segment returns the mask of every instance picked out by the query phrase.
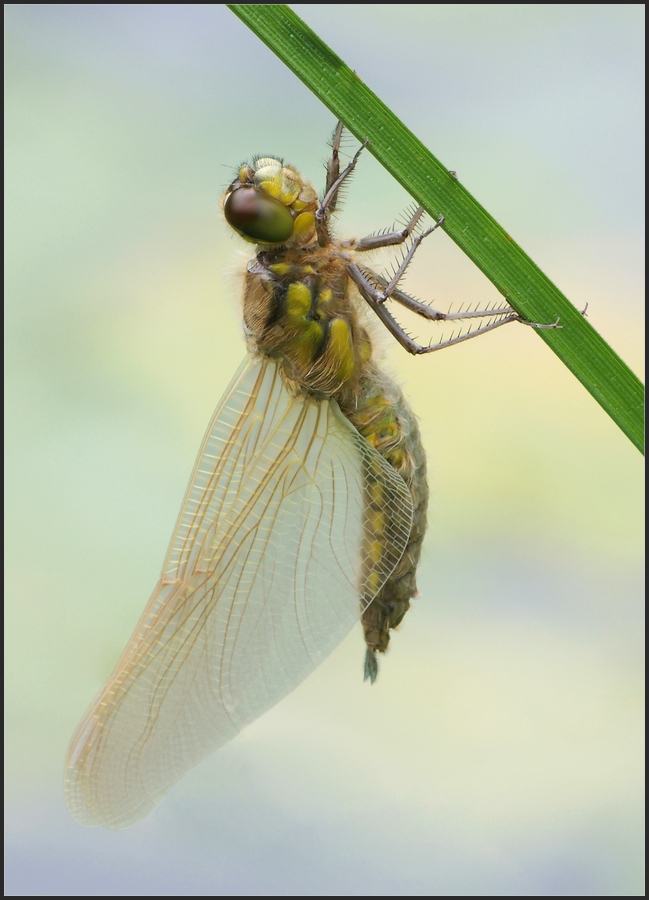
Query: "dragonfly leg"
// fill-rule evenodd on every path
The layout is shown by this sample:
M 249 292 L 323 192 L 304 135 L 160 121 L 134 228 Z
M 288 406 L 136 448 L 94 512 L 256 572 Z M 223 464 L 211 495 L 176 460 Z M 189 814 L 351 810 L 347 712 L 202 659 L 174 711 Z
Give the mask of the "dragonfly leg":
M 338 197 L 338 190 L 343 179 L 339 181 L 340 173 L 340 158 L 339 154 L 344 126 L 342 122 L 338 121 L 331 140 L 332 152 L 327 164 L 327 174 L 324 199 L 321 208 L 325 207 L 329 215 L 335 211 Z M 424 213 L 423 207 L 418 207 L 406 225 L 404 229 L 380 235 L 369 236 L 354 243 L 354 250 L 361 251 L 368 251 L 402 243 L 410 236 Z M 352 171 L 358 156 L 365 145 L 360 149 L 352 162 L 343 175 L 345 178 Z
M 413 355 L 426 354 L 465 341 L 514 321 L 540 328 L 560 328 L 559 320 L 549 325 L 528 322 L 509 307 L 503 310 L 483 311 L 484 315 L 501 316 L 498 320 L 481 326 L 466 334 L 461 334 L 428 346 L 419 344 L 400 326 L 385 306 L 383 297 L 385 292 L 380 292 L 355 263 L 347 265 L 347 271 L 369 306 L 402 347 Z M 455 319 L 458 314 L 441 314 L 425 317 L 435 319 Z M 432 311 L 430 307 L 420 304 L 425 310 Z
M 328 220 L 337 200 L 338 191 L 343 183 L 351 174 L 355 168 L 359 157 L 362 152 L 368 145 L 370 141 L 366 140 L 361 145 L 350 162 L 341 173 L 337 175 L 327 190 L 316 213 L 316 230 L 319 246 L 327 246 L 331 240 L 328 225 Z M 332 156 L 329 161 L 328 167 L 327 184 L 339 168 L 338 152 L 342 130 L 342 124 L 338 123 L 332 144 Z
M 454 321 L 466 319 L 515 315 L 518 321 L 530 327 L 541 328 L 554 328 L 563 327 L 558 325 L 559 319 L 554 323 L 548 324 L 530 322 L 519 315 L 509 306 L 471 310 L 460 312 L 444 312 L 415 298 L 403 291 L 395 288 L 391 293 L 390 298 L 416 314 L 432 321 Z M 369 275 L 371 281 L 380 287 L 383 294 L 388 286 L 388 281 L 377 273 L 365 268 L 365 272 Z
M 343 130 L 343 123 L 338 121 L 331 140 L 331 144 L 332 152 L 327 164 L 327 175 L 325 189 L 325 195 L 326 197 L 338 178 L 340 173 L 340 160 L 339 153 Z M 336 207 L 337 193 L 331 197 L 329 204 L 329 212 L 333 213 Z
M 354 251 L 370 251 L 393 245 L 397 245 L 404 242 L 412 233 L 423 215 L 425 211 L 421 206 L 417 208 L 404 229 L 383 234 L 375 235 L 371 235 L 361 239 L 354 243 L 353 247 Z
M 386 285 L 384 290 L 380 297 L 379 302 L 383 303 L 390 298 L 404 274 L 416 251 L 425 238 L 444 223 L 444 217 L 440 216 L 439 220 L 436 223 L 414 239 L 408 251 L 391 279 Z

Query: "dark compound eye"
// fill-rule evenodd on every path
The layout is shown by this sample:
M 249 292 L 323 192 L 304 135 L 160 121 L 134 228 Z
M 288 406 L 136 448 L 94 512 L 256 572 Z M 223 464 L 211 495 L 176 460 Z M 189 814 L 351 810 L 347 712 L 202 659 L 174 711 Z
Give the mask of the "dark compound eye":
M 226 199 L 224 206 L 224 214 L 227 222 L 246 239 L 259 243 L 274 244 L 285 242 L 293 234 L 293 219 L 288 209 L 278 200 L 252 186 L 245 186 L 232 191 Z

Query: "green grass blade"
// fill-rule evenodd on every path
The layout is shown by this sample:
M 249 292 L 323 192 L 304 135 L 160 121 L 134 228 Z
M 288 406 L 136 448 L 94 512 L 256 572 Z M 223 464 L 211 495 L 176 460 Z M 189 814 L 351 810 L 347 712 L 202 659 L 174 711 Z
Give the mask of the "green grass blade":
M 489 279 L 517 312 L 530 321 L 549 323 L 560 317 L 562 329 L 536 329 L 537 333 L 573 373 L 640 451 L 644 450 L 643 419 L 644 387 L 636 376 L 579 312 L 505 231 L 431 153 L 356 75 L 289 7 L 282 5 L 227 5 L 302 81 L 360 141 L 370 139 L 369 150 L 391 174 L 433 218 L 445 217 L 444 230 Z

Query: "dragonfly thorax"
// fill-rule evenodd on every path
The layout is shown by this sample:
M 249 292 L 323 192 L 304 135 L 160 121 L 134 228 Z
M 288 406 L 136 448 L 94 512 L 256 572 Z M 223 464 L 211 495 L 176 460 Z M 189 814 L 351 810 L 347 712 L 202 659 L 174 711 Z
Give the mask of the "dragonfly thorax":
M 280 360 L 285 374 L 297 392 L 310 394 L 317 398 L 334 398 L 345 407 L 359 394 L 371 364 L 372 348 L 368 332 L 360 320 L 356 296 L 346 270 L 348 258 L 333 248 L 320 248 L 315 244 L 301 250 L 262 251 L 248 267 L 244 300 L 244 319 L 247 335 L 256 352 Z

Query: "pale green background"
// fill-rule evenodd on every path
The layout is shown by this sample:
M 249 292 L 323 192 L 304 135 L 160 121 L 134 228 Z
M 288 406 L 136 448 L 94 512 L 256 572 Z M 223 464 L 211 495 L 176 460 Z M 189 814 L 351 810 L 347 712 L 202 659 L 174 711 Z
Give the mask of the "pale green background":
M 431 469 L 431 527 L 421 566 L 421 597 L 407 617 L 374 687 L 362 683 L 362 639 L 358 628 L 300 689 L 182 781 L 153 815 L 127 832 L 82 829 L 64 811 L 60 784 L 65 747 L 79 718 L 117 659 L 158 575 L 190 469 L 211 412 L 244 353 L 238 307 L 243 248 L 220 220 L 218 201 L 233 166 L 254 153 L 283 154 L 319 184 L 333 119 L 329 113 L 223 5 L 11 5 L 7 7 L 7 450 L 8 894 L 19 895 L 641 895 L 641 738 L 642 461 L 638 452 L 535 334 L 518 324 L 433 357 L 412 360 L 385 338 L 386 365 L 396 373 L 420 418 Z M 643 9 L 637 5 L 297 6 L 296 10 L 443 161 L 580 308 L 588 301 L 590 321 L 638 373 L 642 362 L 642 61 Z M 497 300 L 497 293 L 442 233 L 421 250 L 407 282 L 414 292 L 444 305 Z M 389 225 L 409 202 L 403 190 L 365 153 L 341 219 L 341 231 L 350 236 Z

